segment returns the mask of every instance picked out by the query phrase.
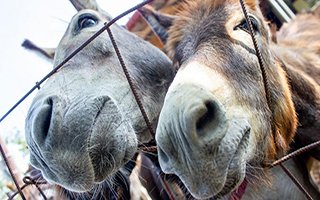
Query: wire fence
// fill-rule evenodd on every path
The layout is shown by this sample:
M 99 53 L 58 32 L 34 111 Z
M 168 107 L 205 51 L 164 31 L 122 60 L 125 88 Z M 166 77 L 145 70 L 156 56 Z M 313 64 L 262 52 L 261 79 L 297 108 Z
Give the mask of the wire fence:
M 152 135 L 154 135 L 154 132 L 152 128 L 141 103 L 139 99 L 139 95 L 136 93 L 135 88 L 131 80 L 130 75 L 127 71 L 121 55 L 118 49 L 115 41 L 109 28 L 111 26 L 121 18 L 132 12 L 133 12 L 147 4 L 151 3 L 154 0 L 145 0 L 145 1 L 127 10 L 119 15 L 108 22 L 105 22 L 103 27 L 100 29 L 89 38 L 85 41 L 75 50 L 51 71 L 39 81 L 15 104 L 0 118 L 0 123 L 28 97 L 32 93 L 37 89 L 39 89 L 42 83 L 46 81 L 48 78 L 54 74 L 60 69 L 71 59 L 77 54 L 85 47 L 89 44 L 105 31 L 108 31 L 111 40 L 118 57 L 120 63 L 123 68 L 125 74 L 129 83 L 140 110 Z M 44 191 L 42 190 L 46 189 L 47 182 L 43 179 L 41 173 L 36 174 L 31 176 L 25 176 L 22 181 L 23 181 L 23 185 L 19 185 L 19 181 L 17 180 L 8 160 L 8 157 L 6 153 L 1 144 L 0 145 L 0 150 L 1 154 L 11 176 L 16 188 L 15 192 L 9 196 L 8 200 L 15 199 L 19 195 L 24 200 L 26 199 L 24 192 L 25 189 L 32 186 L 36 188 L 43 199 L 48 199 Z M 302 154 L 315 148 L 320 146 L 320 140 L 309 145 L 291 153 L 276 161 L 269 166 L 270 168 L 278 165 L 284 169 L 284 170 L 297 186 L 305 193 L 307 198 L 312 199 L 311 195 L 309 195 L 305 188 L 303 188 L 302 184 L 283 166 L 283 162 Z M 154 151 L 154 143 L 152 143 L 152 147 L 150 151 Z M 146 145 L 147 148 L 150 145 Z

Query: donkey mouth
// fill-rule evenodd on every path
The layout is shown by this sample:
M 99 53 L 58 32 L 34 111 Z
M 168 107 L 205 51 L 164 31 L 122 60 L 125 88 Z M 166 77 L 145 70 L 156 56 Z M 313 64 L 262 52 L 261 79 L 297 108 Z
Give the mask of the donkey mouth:
M 245 179 L 246 171 L 246 162 L 244 156 L 247 152 L 247 148 L 249 143 L 250 133 L 250 127 L 243 129 L 241 136 L 238 141 L 236 148 L 232 154 L 224 155 L 219 155 L 225 157 L 226 155 L 229 159 L 228 164 L 221 168 L 204 168 L 206 176 L 209 180 L 206 182 L 205 178 L 200 182 L 194 182 L 198 177 L 194 174 L 177 174 L 177 175 L 181 181 L 181 185 L 189 191 L 192 196 L 196 199 L 218 199 L 226 195 L 231 193 L 242 185 Z M 220 184 L 215 184 L 219 180 Z M 185 194 L 188 195 L 188 193 Z
M 100 183 L 107 179 L 111 177 L 126 163 L 131 159 L 136 151 L 137 147 L 137 141 L 136 137 L 135 132 L 132 127 L 128 120 L 123 116 L 121 112 L 118 108 L 114 101 L 109 100 L 104 102 L 103 106 L 98 112 L 93 124 L 88 142 L 89 155 L 94 172 L 94 179 L 96 183 Z
M 209 198 L 218 199 L 226 195 L 231 193 L 244 183 L 246 172 L 246 162 L 244 158 L 246 156 L 244 156 L 247 152 L 247 148 L 249 144 L 250 132 L 250 128 L 248 127 L 244 129 L 243 130 L 242 136 L 241 138 L 233 155 L 232 155 L 228 165 L 227 166 L 226 171 L 226 175 L 225 173 L 226 178 L 219 192 L 210 195 L 208 191 L 207 198 Z
M 246 165 L 246 161 L 242 160 L 244 156 L 242 155 L 246 154 L 246 149 L 249 143 L 250 132 L 250 128 L 247 128 L 244 132 L 244 134 L 240 141 L 238 145 L 238 147 L 234 155 L 232 156 L 231 161 L 228 166 L 227 174 L 227 178 L 223 188 L 222 189 L 216 197 L 223 196 L 229 193 L 233 190 L 237 188 L 244 183 L 245 177 Z

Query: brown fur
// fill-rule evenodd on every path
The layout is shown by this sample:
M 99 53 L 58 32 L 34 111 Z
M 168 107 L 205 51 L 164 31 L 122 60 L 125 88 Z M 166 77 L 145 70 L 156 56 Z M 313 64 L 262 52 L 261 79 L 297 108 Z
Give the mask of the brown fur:
M 294 149 L 298 149 L 311 143 L 320 140 L 320 70 L 320 14 L 315 12 L 298 15 L 292 22 L 284 25 L 278 34 L 278 46 L 274 49 L 285 64 L 285 68 L 289 77 L 291 85 L 293 89 L 293 99 L 298 114 L 299 124 L 295 141 L 293 145 Z M 309 152 L 304 156 L 311 155 L 319 160 L 320 160 L 320 147 L 319 147 Z
M 278 87 L 274 87 L 273 89 L 283 91 L 283 97 L 276 99 L 276 97 L 273 98 L 274 104 L 273 115 L 273 119 L 275 127 L 274 132 L 274 137 L 272 137 L 272 141 L 269 141 L 269 145 L 270 145 L 267 158 L 272 160 L 276 157 L 283 156 L 288 149 L 290 143 L 291 143 L 295 133 L 296 132 L 297 120 L 291 94 L 290 88 L 288 85 L 286 74 L 282 69 L 279 63 L 278 64 L 279 75 L 283 77 L 283 78 L 279 80 Z
M 144 39 L 148 41 L 159 48 L 162 49 L 164 48 L 164 42 L 157 35 L 147 23 L 140 18 L 139 18 L 136 22 L 134 18 L 129 21 L 130 26 L 127 26 L 128 29 Z M 185 4 L 185 0 L 163 0 L 161 1 L 153 1 L 150 5 L 156 10 L 166 14 L 176 14 L 180 9 L 181 11 L 181 4 Z M 266 15 L 271 13 L 271 10 L 266 0 L 261 0 L 260 3 L 260 7 L 266 17 Z M 255 8 L 256 1 L 246 1 L 246 4 L 253 8 Z M 134 22 L 134 26 L 131 26 L 130 22 Z M 275 24 L 273 24 L 275 28 L 276 28 Z
M 293 104 L 289 85 L 287 81 L 287 76 L 281 67 L 282 64 L 279 60 L 274 68 L 274 63 L 267 63 L 271 61 L 266 61 L 267 69 L 270 83 L 273 103 L 272 107 L 273 113 L 274 134 L 275 138 L 269 137 L 268 147 L 266 149 L 266 163 L 284 154 L 287 150 L 295 134 L 297 121 Z M 226 1 L 211 1 L 207 0 L 201 1 L 188 0 L 183 5 L 179 13 L 180 18 L 174 22 L 174 24 L 169 31 L 169 38 L 167 42 L 167 51 L 169 56 L 179 65 L 176 61 L 181 62 L 179 55 L 179 51 L 177 54 L 177 45 L 182 41 L 185 34 L 189 32 L 191 27 L 210 15 L 212 11 L 227 4 L 238 3 L 240 2 L 236 0 Z M 260 10 L 255 6 L 257 5 L 256 1 L 245 1 L 248 8 L 254 13 L 260 16 L 262 15 Z M 270 74 L 280 74 L 277 76 L 273 76 Z M 277 59 L 274 55 L 275 59 Z
M 222 5 L 226 2 L 232 3 L 236 2 L 240 3 L 236 0 L 227 0 L 229 1 L 221 0 L 214 1 L 208 0 L 197 1 L 193 0 L 182 0 L 179 5 L 174 8 L 175 12 L 180 16 L 179 22 L 175 23 L 175 28 L 169 30 L 170 39 L 167 41 L 165 49 L 169 57 L 174 58 L 175 51 L 173 50 L 176 45 L 177 41 L 181 41 L 183 32 L 186 31 L 186 27 L 183 25 L 193 23 L 189 21 L 197 22 L 198 21 L 210 14 L 210 11 L 215 9 Z M 244 0 L 245 4 L 252 10 L 256 10 L 256 0 Z

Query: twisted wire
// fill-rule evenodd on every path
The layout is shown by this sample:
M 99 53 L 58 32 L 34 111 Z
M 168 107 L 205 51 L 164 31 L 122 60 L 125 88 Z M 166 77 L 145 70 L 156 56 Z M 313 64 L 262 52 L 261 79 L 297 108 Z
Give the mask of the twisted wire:
M 271 112 L 273 112 L 272 106 L 271 95 L 270 86 L 267 75 L 263 60 L 262 59 L 262 55 L 257 42 L 252 24 L 252 23 L 248 15 L 248 13 L 245 5 L 243 1 L 244 0 L 240 0 L 241 8 L 242 6 L 243 13 L 247 22 L 249 26 L 249 30 L 254 46 L 258 60 L 260 69 L 262 73 L 263 80 L 268 106 Z
M 320 141 L 316 141 L 318 142 L 315 142 L 306 146 L 295 151 L 279 159 L 271 164 L 270 167 L 273 167 L 282 163 L 288 160 L 297 156 L 313 149 L 319 146 L 320 146 Z
M 313 199 L 306 189 L 305 189 L 295 176 L 281 163 L 279 165 L 283 170 L 290 178 L 294 183 L 300 190 L 301 191 L 303 192 L 308 200 L 313 200 Z
M 125 63 L 118 47 L 112 33 L 110 28 L 107 28 L 107 30 L 108 34 L 113 46 L 119 61 L 125 75 L 130 87 L 136 101 L 148 128 L 153 138 L 155 138 L 155 134 L 153 128 L 145 110 L 139 95 L 137 91 L 137 89 L 129 73 Z
M 47 198 L 43 191 L 42 190 L 39 186 L 41 183 L 41 185 L 46 184 L 48 183 L 46 181 L 42 181 L 34 180 L 36 179 L 29 176 L 25 176 L 23 179 L 23 181 L 25 184 L 21 187 L 21 191 L 23 191 L 26 187 L 30 185 L 34 185 L 36 187 L 43 198 L 45 200 L 47 200 Z M 22 194 L 18 191 L 14 192 L 8 199 L 9 200 L 13 200 L 17 194 L 21 195 Z

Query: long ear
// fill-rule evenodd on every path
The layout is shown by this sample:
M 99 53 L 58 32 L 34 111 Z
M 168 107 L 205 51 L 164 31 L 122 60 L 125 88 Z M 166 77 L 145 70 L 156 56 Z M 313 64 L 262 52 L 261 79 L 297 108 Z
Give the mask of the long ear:
M 155 33 L 160 39 L 165 44 L 168 36 L 168 30 L 172 24 L 172 23 L 175 18 L 175 16 L 167 14 L 163 14 L 157 11 L 150 6 L 147 5 L 139 9 L 139 11 L 143 17 L 147 22 Z
M 43 48 L 39 47 L 29 40 L 27 39 L 25 39 L 21 45 L 28 50 L 32 51 L 37 53 L 38 55 L 43 56 L 51 62 L 53 62 L 54 57 L 56 48 Z
M 85 9 L 89 9 L 99 11 L 99 7 L 96 1 L 97 0 L 70 0 L 70 1 L 76 9 L 78 11 Z
M 113 19 L 112 18 L 112 16 L 108 13 L 99 7 L 99 6 L 96 0 L 69 0 L 73 5 L 76 9 L 78 11 L 80 11 L 84 9 L 89 9 L 94 10 L 102 14 L 109 20 Z

